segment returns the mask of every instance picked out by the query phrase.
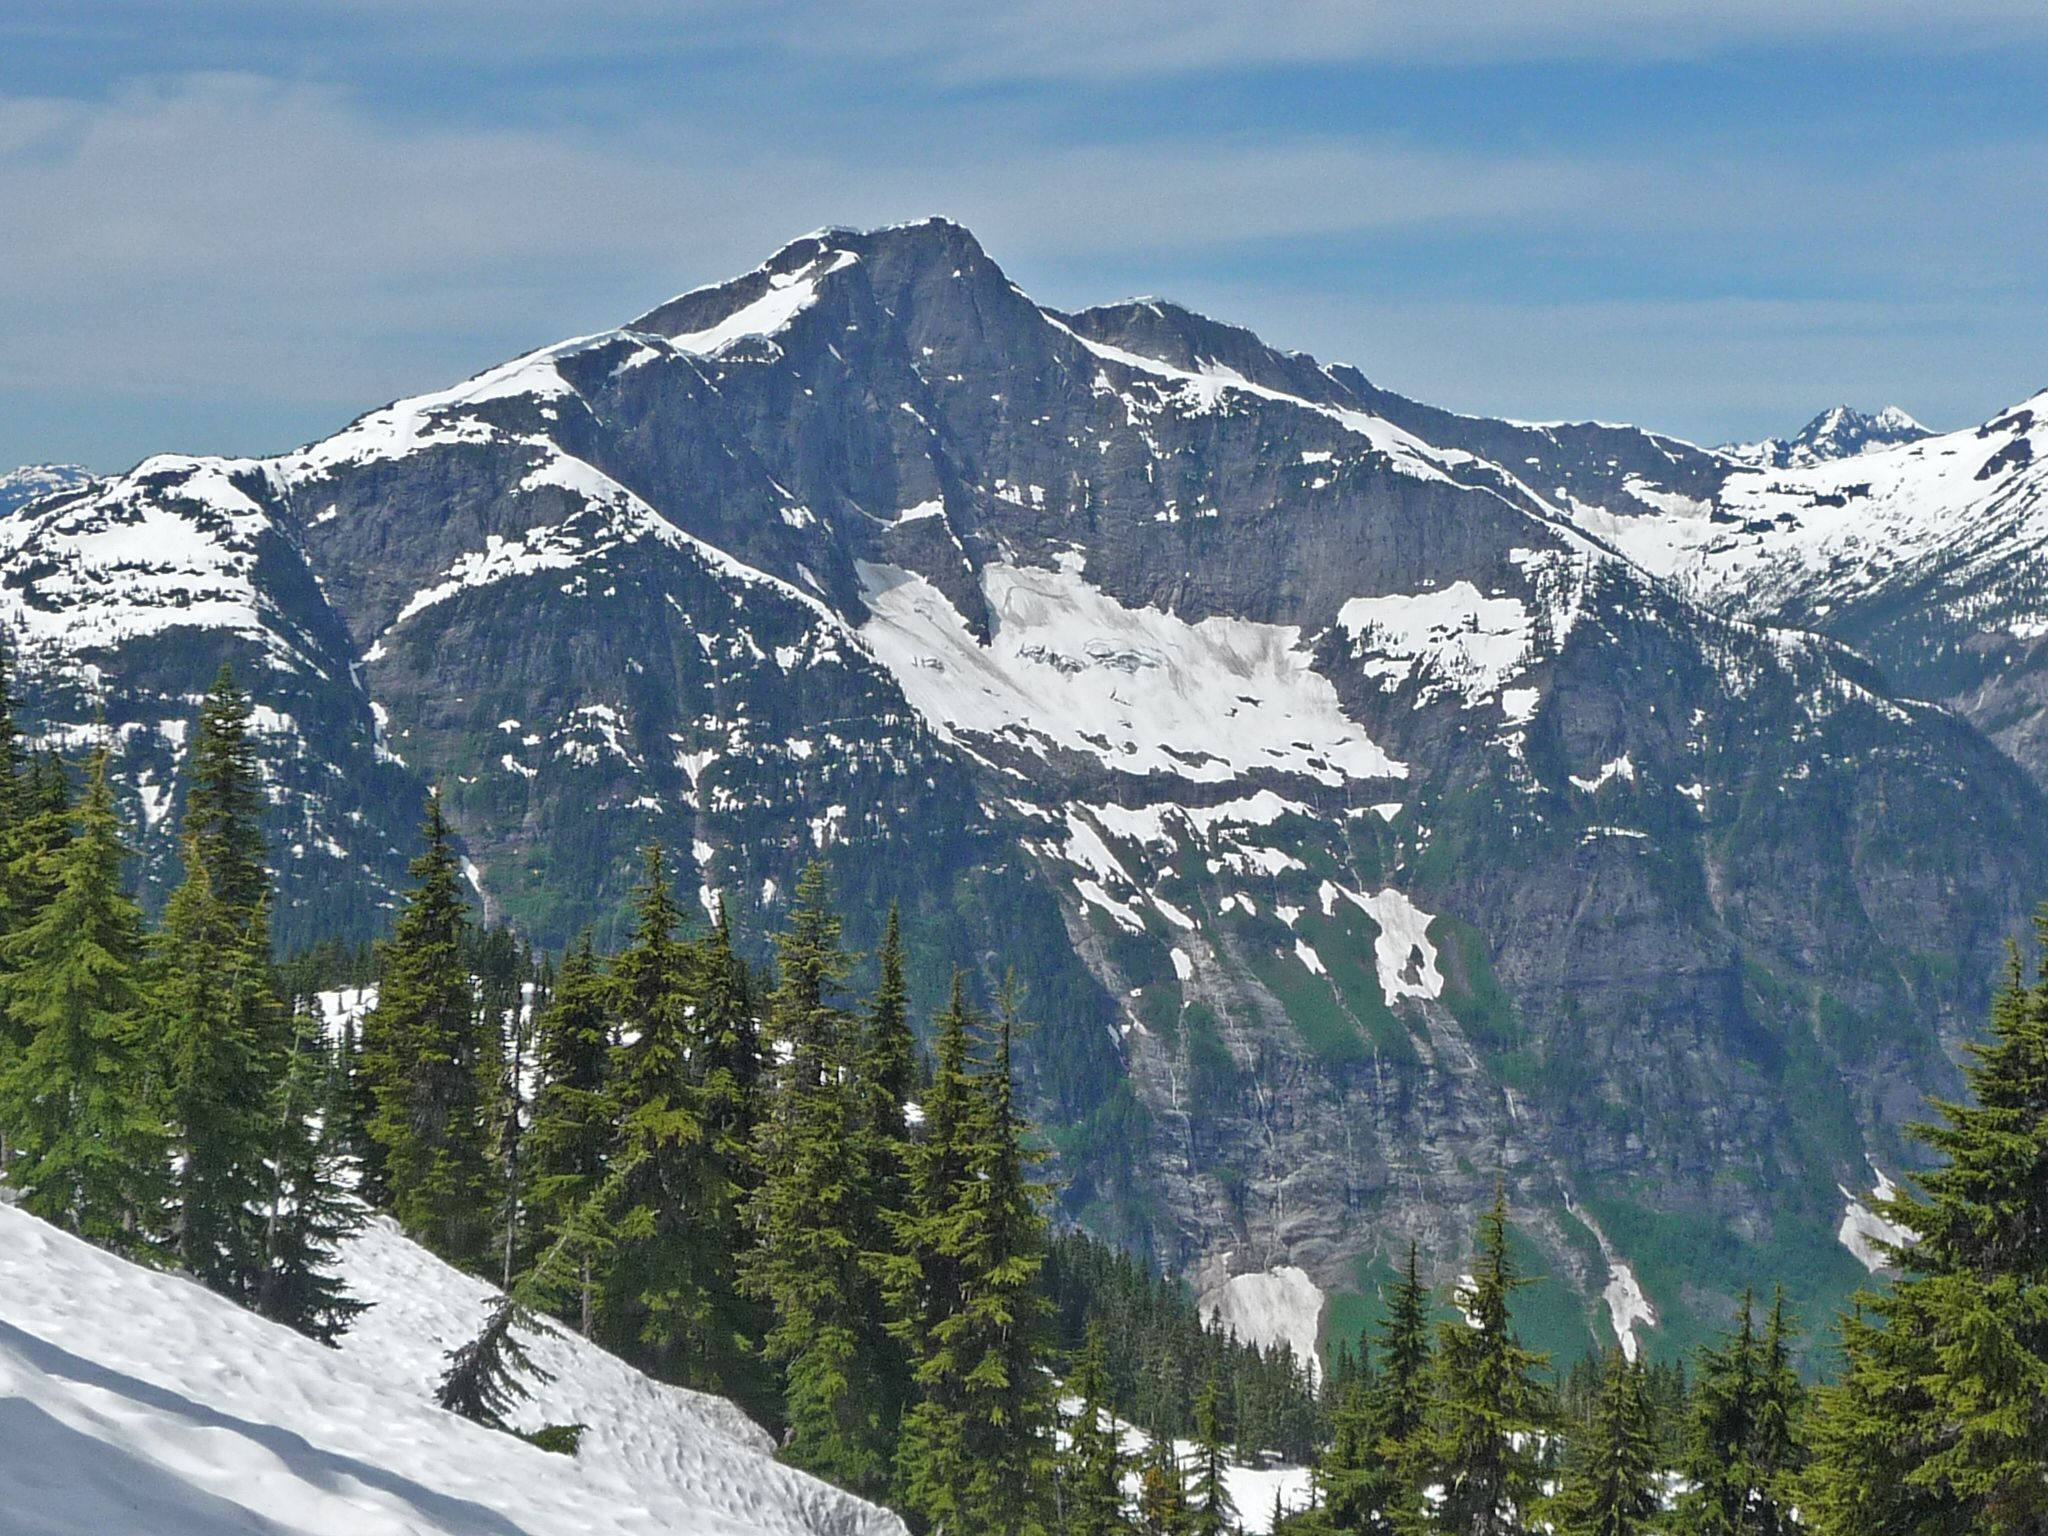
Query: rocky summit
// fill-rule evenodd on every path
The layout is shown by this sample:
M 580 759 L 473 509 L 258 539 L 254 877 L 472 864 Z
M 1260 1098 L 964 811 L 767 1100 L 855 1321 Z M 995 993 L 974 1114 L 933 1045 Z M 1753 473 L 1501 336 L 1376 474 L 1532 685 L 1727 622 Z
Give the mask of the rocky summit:
M 188 721 L 223 659 L 256 695 L 285 946 L 379 933 L 395 900 L 428 787 L 439 785 L 483 912 L 544 946 L 617 933 L 642 844 L 674 849 L 707 912 L 723 899 L 759 954 L 806 860 L 827 858 L 855 914 L 902 907 L 924 1006 L 960 966 L 992 990 L 997 954 L 1025 984 L 1027 1082 L 1073 1219 L 1152 1253 L 1222 1298 L 1247 1278 L 1344 1330 L 1412 1238 L 1438 1276 L 1458 1273 L 1477 1209 L 1506 1181 L 1534 1288 L 1517 1307 L 1533 1339 L 1563 1351 L 1613 1337 L 1667 1355 L 1725 1322 L 1743 1285 L 1781 1276 L 1814 1322 L 1878 1261 L 1863 1193 L 1911 1164 L 1899 1126 L 1949 1088 L 2004 948 L 2048 889 L 2048 612 L 2041 583 L 2048 397 L 1950 436 L 1809 429 L 1804 453 L 1714 452 L 1629 427 L 1518 424 L 1453 415 L 1164 302 L 1060 313 L 1035 305 L 958 225 L 812 234 L 742 277 L 361 418 L 329 439 L 271 460 L 156 457 L 111 480 L 55 483 L 0 519 L 0 601 L 34 732 L 63 751 L 110 736 L 150 899 L 166 889 Z

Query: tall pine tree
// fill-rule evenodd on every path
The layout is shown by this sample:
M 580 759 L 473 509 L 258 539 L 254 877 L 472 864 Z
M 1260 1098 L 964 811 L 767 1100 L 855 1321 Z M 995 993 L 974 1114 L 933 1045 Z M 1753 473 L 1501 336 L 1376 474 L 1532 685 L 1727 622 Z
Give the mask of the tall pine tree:
M 1436 1365 L 1438 1384 L 1429 1435 L 1434 1475 L 1443 1490 L 1436 1518 L 1441 1530 L 1454 1536 L 1515 1536 L 1528 1528 L 1528 1515 L 1539 1492 L 1538 1437 L 1546 1423 L 1542 1390 L 1532 1375 L 1548 1358 L 1523 1349 L 1511 1325 L 1512 1292 L 1525 1282 L 1516 1274 L 1509 1248 L 1506 1193 L 1498 1188 L 1495 1201 L 1480 1223 L 1474 1280 L 1458 1301 L 1464 1317 L 1441 1325 Z
M 1007 991 L 997 1018 L 992 1059 L 980 1073 L 968 1072 L 969 1013 L 957 978 L 952 1001 L 939 1023 L 937 1072 L 926 1102 L 926 1135 L 912 1155 L 909 1207 L 901 1223 L 903 1254 L 891 1268 L 900 1335 L 910 1347 L 919 1400 L 906 1416 L 896 1458 L 898 1496 L 913 1515 L 953 1536 L 1024 1536 L 1042 1530 L 1051 1484 L 1051 1395 L 1044 1363 L 1046 1304 L 1036 1285 L 1044 1257 L 1046 1226 L 1024 1141 L 1028 1129 L 1014 1108 L 1012 1046 L 1017 1020 Z
M 170 1203 L 171 1238 L 181 1265 L 210 1287 L 248 1303 L 264 1292 L 274 1233 L 266 1213 L 276 1160 L 299 1161 L 307 1135 L 308 1116 L 278 1116 L 277 1096 L 286 1075 L 291 1029 L 272 977 L 267 916 L 269 874 L 262 861 L 261 791 L 246 702 L 225 665 L 203 705 L 192 745 L 181 850 L 186 875 L 168 902 L 157 941 L 156 1030 L 174 1156 Z
M 1914 1129 L 1947 1162 L 1916 1176 L 1922 1193 L 1900 1192 L 1881 1213 L 1919 1238 L 1896 1259 L 1902 1270 L 1887 1293 L 1859 1295 L 1856 1314 L 1841 1324 L 1845 1369 L 1835 1384 L 1819 1391 L 1805 1506 L 1822 1532 L 2015 1535 L 2048 1531 L 2048 1235 L 2048 975 L 2028 986 L 2016 953 L 1993 1011 L 1989 1040 L 1972 1047 L 1968 1103 L 1935 1102 L 1941 1121 Z M 2043 956 L 2048 956 L 2048 910 L 2037 921 Z
M 547 1004 L 536 1022 L 539 1083 L 533 1109 L 533 1122 L 526 1139 L 526 1199 L 537 1220 L 539 1246 L 546 1248 L 559 1240 L 605 1179 L 616 1130 L 608 1088 L 613 1046 L 609 982 L 599 968 L 587 930 L 577 947 L 565 956 Z M 596 1326 L 597 1277 L 592 1255 L 579 1253 L 575 1319 L 584 1337 L 592 1337 Z
M 1223 1536 L 1235 1526 L 1237 1512 L 1227 1486 L 1228 1453 L 1223 1416 L 1223 1394 L 1221 1382 L 1212 1376 L 1197 1401 L 1196 1414 L 1197 1439 L 1191 1491 L 1192 1526 L 1195 1536 Z
M 887 1367 L 874 1353 L 867 1267 L 862 1248 L 865 1185 L 855 1078 L 858 1027 L 835 1000 L 852 964 L 839 945 L 840 921 L 830 908 L 824 866 L 812 863 L 799 878 L 789 926 L 775 939 L 781 978 L 769 1001 L 769 1035 L 779 1055 L 771 1106 L 758 1131 L 759 1181 L 746 1206 L 754 1243 L 741 1260 L 742 1285 L 774 1311 L 766 1352 L 783 1373 L 788 1432 L 783 1453 L 790 1461 L 855 1491 L 878 1494 L 886 1489 L 888 1425 L 884 1421 L 880 1381 Z
M 1702 1536 L 1787 1536 L 1796 1530 L 1794 1482 L 1804 1458 L 1799 1423 L 1806 1396 L 1790 1360 L 1791 1328 L 1780 1293 L 1773 1305 L 1764 1338 L 1756 1337 L 1751 1294 L 1744 1292 L 1736 1325 L 1719 1343 L 1700 1349 L 1682 1469 L 1693 1486 L 1681 1502 L 1682 1525 Z
M 409 869 L 415 883 L 384 952 L 379 1005 L 365 1018 L 365 1065 L 377 1102 L 369 1131 L 381 1154 L 392 1211 L 409 1232 L 448 1261 L 475 1270 L 483 1266 L 490 1248 L 494 1191 L 485 1107 L 496 1080 L 494 1052 L 487 1048 L 472 981 L 464 963 L 470 924 L 449 829 L 437 795 L 429 800 L 424 850 Z
M 676 932 L 682 920 L 658 845 L 649 848 L 637 900 L 633 941 L 613 962 L 611 983 L 622 1035 L 613 1076 L 614 1115 L 619 1127 L 614 1163 L 621 1183 L 613 1221 L 618 1253 L 606 1285 L 606 1329 L 620 1349 L 670 1379 L 709 1389 L 721 1388 L 727 1343 L 717 1337 L 713 1280 L 724 1260 L 707 1220 L 722 1196 L 721 1179 L 704 1124 L 699 1062 L 693 1061 L 697 1005 L 691 948 Z
M 94 753 L 73 839 L 38 855 L 34 877 L 53 892 L 39 913 L 0 945 L 6 963 L 5 1004 L 20 1040 L 0 1072 L 0 1123 L 6 1124 L 10 1148 L 9 1180 L 27 1210 L 104 1246 L 143 1257 L 160 1241 L 164 1139 L 143 1038 L 143 935 L 140 911 L 122 889 L 121 866 L 125 855 L 102 748 Z
M 1649 1529 L 1660 1512 L 1657 1457 L 1650 1404 L 1645 1391 L 1643 1368 L 1612 1349 L 1604 1362 L 1601 1387 L 1589 1420 L 1569 1443 L 1562 1490 L 1552 1510 L 1559 1536 L 1636 1536 Z
M 1068 1442 L 1060 1457 L 1060 1504 L 1064 1536 L 1122 1536 L 1127 1529 L 1124 1513 L 1124 1476 L 1126 1468 L 1118 1428 L 1110 1409 L 1112 1389 L 1107 1367 L 1105 1333 L 1099 1321 L 1088 1326 L 1084 1347 L 1065 1384 L 1066 1391 L 1079 1399 L 1079 1409 L 1069 1428 Z

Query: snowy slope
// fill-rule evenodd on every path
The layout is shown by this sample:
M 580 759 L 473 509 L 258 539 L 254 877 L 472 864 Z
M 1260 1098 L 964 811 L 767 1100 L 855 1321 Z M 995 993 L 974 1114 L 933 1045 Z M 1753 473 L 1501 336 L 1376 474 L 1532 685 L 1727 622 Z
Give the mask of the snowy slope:
M 473 1335 L 491 1293 L 378 1222 L 349 1247 L 345 1266 L 352 1290 L 375 1305 L 337 1353 L 254 1316 L 189 1281 L 125 1263 L 12 1208 L 0 1207 L 0 1508 L 7 1531 L 49 1536 L 197 1536 L 233 1532 L 352 1536 L 522 1536 L 684 1531 L 714 1536 L 901 1536 L 897 1517 L 775 1463 L 767 1437 L 726 1401 L 659 1385 L 595 1348 L 567 1335 L 533 1340 L 534 1360 L 553 1375 L 519 1416 L 521 1425 L 578 1420 L 589 1426 L 577 1457 L 552 1455 L 439 1410 L 429 1396 L 446 1350 Z
M 1824 618 L 1836 603 L 1870 596 L 1879 587 L 1922 578 L 1936 567 L 1959 595 L 1975 581 L 2048 547 L 2048 391 L 2002 413 L 1984 426 L 1794 469 L 1754 469 L 1730 476 L 1715 507 L 1652 508 L 1632 517 L 1576 507 L 1575 522 L 1654 574 L 1673 578 L 1707 600 L 1762 616 L 1796 601 L 1811 615 Z M 2048 614 L 2029 614 L 2018 620 L 2048 630 Z

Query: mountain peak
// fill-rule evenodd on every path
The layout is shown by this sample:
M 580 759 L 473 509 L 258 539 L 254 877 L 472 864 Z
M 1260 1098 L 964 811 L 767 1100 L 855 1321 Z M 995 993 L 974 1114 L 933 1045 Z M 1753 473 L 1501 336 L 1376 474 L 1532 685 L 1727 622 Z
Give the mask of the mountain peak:
M 1774 438 L 1751 444 L 1729 445 L 1719 451 L 1739 462 L 1759 467 L 1785 469 L 1806 467 L 1924 439 L 1934 434 L 1903 410 L 1891 404 L 1870 415 L 1845 404 L 1832 407 L 1812 419 L 1792 439 Z

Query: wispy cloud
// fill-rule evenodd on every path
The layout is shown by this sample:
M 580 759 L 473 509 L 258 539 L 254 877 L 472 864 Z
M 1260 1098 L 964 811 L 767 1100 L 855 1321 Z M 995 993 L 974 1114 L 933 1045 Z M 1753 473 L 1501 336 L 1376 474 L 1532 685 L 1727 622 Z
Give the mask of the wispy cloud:
M 555 338 L 612 324 L 677 290 L 742 270 L 803 229 L 944 213 L 968 223 L 1029 290 L 1065 308 L 1148 290 L 1181 297 L 1422 392 L 1513 414 L 1635 414 L 1702 437 L 1790 425 L 1782 401 L 1871 397 L 1891 378 L 1920 384 L 1902 403 L 1932 418 L 1994 404 L 2048 352 L 2048 112 L 2038 100 L 1985 113 L 1984 92 L 1945 98 L 1946 75 L 1895 116 L 1846 92 L 1838 119 L 1825 115 L 1834 74 L 1775 78 L 1752 90 L 1740 68 L 1648 73 L 1646 93 L 1710 85 L 1697 112 L 1685 100 L 1574 102 L 1560 82 L 1632 80 L 1619 58 L 1822 36 L 1899 48 L 1970 47 L 2002 28 L 2021 52 L 2041 39 L 2039 5 L 1963 0 L 1914 28 L 1906 5 L 1605 3 L 1425 6 L 1281 0 L 1258 13 L 1206 1 L 937 7 L 920 0 L 849 0 L 841 7 L 599 0 L 577 12 L 515 0 L 489 9 L 340 0 L 283 7 L 196 3 L 170 28 L 157 5 L 84 3 L 36 31 L 0 15 L 0 459 L 87 451 L 106 461 L 148 449 L 148 408 L 216 404 L 222 447 L 264 447 Z M 1610 62 L 1561 75 L 1537 60 L 1575 48 Z M 1329 73 L 1342 60 L 1379 60 L 1356 78 Z M 1299 63 L 1321 84 L 1297 98 Z M 21 59 L 49 64 L 26 88 Z M 238 411 L 262 433 L 234 437 Z

